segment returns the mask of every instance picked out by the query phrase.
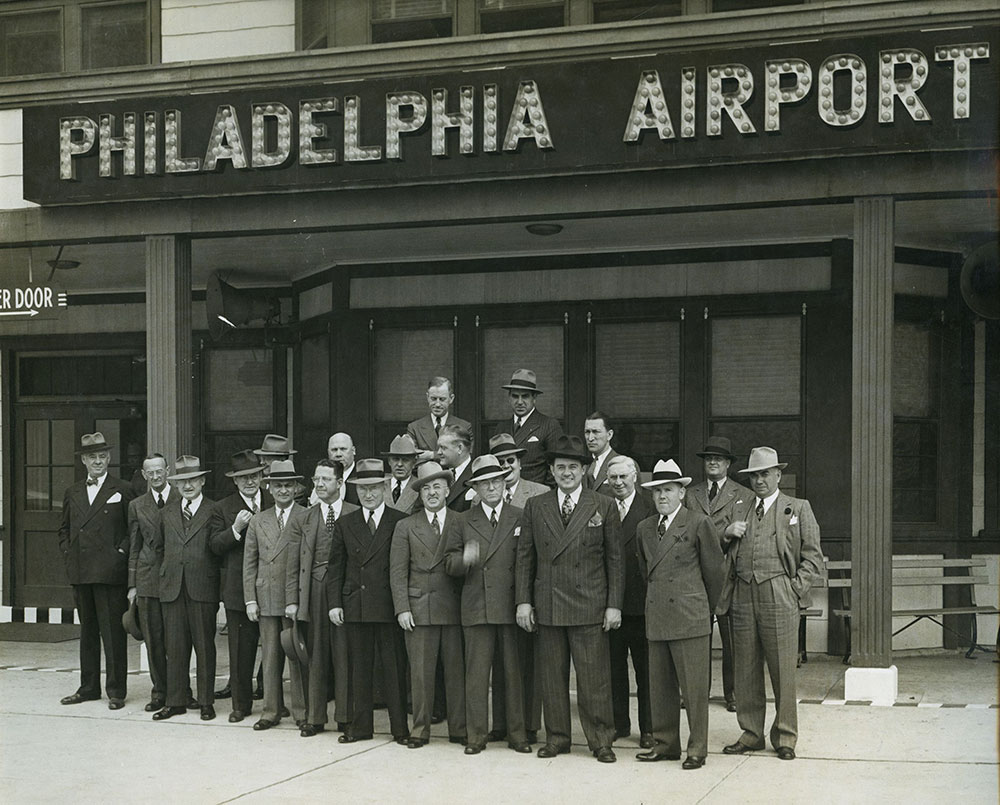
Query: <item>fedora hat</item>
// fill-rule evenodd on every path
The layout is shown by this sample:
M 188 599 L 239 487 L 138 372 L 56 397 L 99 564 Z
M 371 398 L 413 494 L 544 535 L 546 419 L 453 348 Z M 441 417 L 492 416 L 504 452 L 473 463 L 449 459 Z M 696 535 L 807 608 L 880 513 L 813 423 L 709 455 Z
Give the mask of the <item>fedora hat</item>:
M 122 625 L 126 632 L 138 641 L 143 641 L 144 637 L 141 629 L 137 604 L 137 600 L 133 599 L 128 608 L 122 615 Z
M 508 455 L 513 454 L 518 456 L 527 453 L 527 448 L 518 448 L 512 435 L 507 433 L 500 433 L 490 438 L 489 443 L 489 451 L 491 455 L 496 456 Z
M 505 478 L 510 475 L 510 469 L 501 466 L 495 455 L 486 454 L 478 457 L 472 461 L 470 478 L 465 481 L 465 486 L 472 487 L 476 482 L 497 478 Z
M 385 465 L 382 459 L 374 458 L 357 460 L 354 471 L 349 478 L 345 479 L 347 483 L 362 484 L 375 484 L 384 483 L 388 477 L 385 471 Z
M 426 483 L 438 479 L 442 479 L 446 480 L 450 487 L 454 481 L 454 477 L 452 471 L 448 469 L 444 469 L 441 464 L 435 461 L 427 461 L 420 464 L 416 469 L 416 478 L 410 483 L 415 491 L 419 491 Z
M 268 477 L 269 482 L 284 480 L 302 480 L 304 476 L 295 472 L 293 461 L 289 460 L 278 460 L 271 462 Z
M 98 452 L 111 449 L 113 445 L 106 442 L 103 433 L 99 432 L 91 434 L 84 434 L 81 438 L 81 445 L 79 449 L 75 451 L 76 454 L 81 455 L 94 452 Z
M 415 457 L 421 453 L 414 441 L 408 434 L 401 434 L 393 438 L 388 451 L 381 454 L 388 457 Z
M 778 461 L 778 454 L 773 448 L 765 446 L 755 447 L 751 450 L 748 462 L 748 466 L 744 469 L 737 471 L 740 473 L 750 473 L 765 470 L 771 468 L 783 469 L 788 465 Z
M 303 635 L 300 634 L 298 627 L 298 620 L 292 619 L 292 625 L 283 629 L 280 634 L 280 640 L 283 651 L 290 661 L 297 662 L 303 666 L 308 665 L 309 659 L 309 652 Z
M 190 479 L 200 477 L 208 474 L 211 470 L 201 469 L 200 460 L 197 456 L 183 455 L 177 458 L 174 465 L 174 474 L 168 477 L 167 481 L 176 481 Z
M 510 390 L 518 390 L 529 391 L 538 394 L 544 393 L 538 388 L 536 375 L 534 371 L 527 369 L 516 369 L 513 373 L 510 383 L 502 386 L 503 389 Z
M 582 439 L 575 435 L 562 434 L 556 438 L 552 446 L 546 453 L 546 459 L 550 462 L 557 458 L 568 458 L 575 459 L 586 465 L 592 463 L 592 455 L 585 447 Z
M 231 471 L 224 473 L 226 477 L 235 477 L 264 472 L 264 468 L 260 463 L 254 450 L 246 449 L 231 455 Z
M 289 456 L 297 453 L 297 451 L 290 448 L 289 441 L 287 437 L 275 434 L 267 434 L 264 438 L 261 448 L 253 450 L 253 454 L 260 456 Z
M 696 455 L 703 458 L 710 455 L 715 455 L 724 457 L 732 461 L 737 457 L 732 452 L 730 439 L 726 437 L 716 436 L 711 436 L 706 440 L 705 445 L 702 451 L 696 453 Z
M 655 465 L 650 481 L 642 483 L 641 486 L 645 488 L 651 488 L 663 485 L 669 483 L 676 483 L 685 487 L 693 480 L 690 477 L 682 476 L 680 468 L 673 459 L 665 461 L 661 459 Z

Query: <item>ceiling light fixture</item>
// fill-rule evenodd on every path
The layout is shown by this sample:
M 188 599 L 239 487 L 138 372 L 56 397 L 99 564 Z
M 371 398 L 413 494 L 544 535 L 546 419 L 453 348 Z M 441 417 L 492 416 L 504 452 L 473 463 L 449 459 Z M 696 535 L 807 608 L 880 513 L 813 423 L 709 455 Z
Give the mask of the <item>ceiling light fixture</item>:
M 542 236 L 549 236 L 558 234 L 563 230 L 563 226 L 559 224 L 549 223 L 535 223 L 526 225 L 526 230 L 533 235 Z

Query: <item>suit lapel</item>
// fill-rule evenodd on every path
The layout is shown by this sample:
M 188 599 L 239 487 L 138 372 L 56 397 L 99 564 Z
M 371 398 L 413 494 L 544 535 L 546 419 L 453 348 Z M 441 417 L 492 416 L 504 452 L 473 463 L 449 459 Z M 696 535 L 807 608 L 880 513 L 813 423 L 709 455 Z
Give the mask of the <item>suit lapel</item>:
M 85 512 L 81 525 L 85 523 L 98 512 L 103 505 L 112 495 L 117 489 L 113 484 L 110 475 L 108 475 L 97 494 L 93 503 L 89 503 L 85 481 L 82 489 L 83 495 L 81 502 Z
M 438 540 L 431 526 L 427 520 L 425 510 L 421 510 L 418 516 L 417 527 L 413 530 L 416 537 L 432 554 L 436 552 Z
M 203 497 L 197 510 L 193 515 L 186 528 L 183 529 L 183 538 L 185 543 L 189 541 L 198 530 L 207 518 L 208 499 Z M 181 519 L 183 525 L 183 513 Z
M 561 514 L 559 508 L 559 498 L 557 492 L 556 497 L 556 516 L 558 525 L 561 529 L 553 550 L 553 557 L 562 553 L 582 530 L 596 512 L 596 502 L 594 498 L 595 494 L 585 489 L 581 491 L 579 501 L 571 514 L 569 522 L 563 528 Z
M 655 536 L 652 547 L 651 556 L 648 566 L 650 572 L 662 561 L 677 543 L 686 533 L 688 517 L 687 510 L 681 505 L 662 540 Z
M 515 443 L 519 446 L 524 446 L 530 438 L 541 426 L 541 420 L 537 409 L 533 409 L 520 428 L 514 435 Z M 511 421 L 513 430 L 513 418 Z
M 375 555 L 386 541 L 391 538 L 393 529 L 388 523 L 388 507 L 385 507 L 374 536 L 368 532 L 365 518 L 366 514 L 362 514 L 360 526 L 361 530 L 358 534 L 359 539 L 362 543 L 363 564 Z M 369 539 L 364 541 L 365 536 Z
M 494 532 L 480 506 L 479 511 L 481 520 L 485 525 L 485 530 L 489 532 L 487 552 L 483 561 L 487 561 L 507 540 L 513 534 L 515 517 L 510 511 L 510 506 L 504 505 Z

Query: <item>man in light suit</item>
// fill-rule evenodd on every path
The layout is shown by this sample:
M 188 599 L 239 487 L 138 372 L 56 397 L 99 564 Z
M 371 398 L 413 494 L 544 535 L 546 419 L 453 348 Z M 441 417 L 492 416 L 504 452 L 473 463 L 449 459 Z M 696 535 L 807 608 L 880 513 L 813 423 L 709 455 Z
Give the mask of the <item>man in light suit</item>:
M 507 391 L 514 418 L 500 421 L 494 434 L 511 433 L 517 446 L 526 450 L 522 460 L 521 478 L 553 487 L 554 483 L 546 457 L 548 451 L 563 431 L 557 420 L 538 411 L 535 405 L 537 397 L 544 392 L 538 387 L 535 372 L 527 369 L 518 369 L 513 372 L 511 382 L 501 387 Z
M 711 518 L 717 534 L 722 538 L 725 531 L 735 518 L 735 511 L 753 498 L 753 492 L 728 477 L 728 470 L 735 457 L 732 452 L 730 440 L 725 437 L 713 436 L 708 438 L 703 451 L 696 454 L 704 460 L 705 480 L 689 487 L 683 501 L 684 505 L 691 510 L 700 512 Z M 728 614 L 716 614 L 722 645 L 722 664 L 723 690 L 727 708 L 731 712 L 737 712 L 734 687 L 734 657 L 731 619 Z
M 472 428 L 470 423 L 450 413 L 450 408 L 454 401 L 453 387 L 450 379 L 443 377 L 432 377 L 429 382 L 426 394 L 429 410 L 429 414 L 408 424 L 406 433 L 413 441 L 420 452 L 420 459 L 427 460 L 433 458 L 437 450 L 437 442 L 438 436 L 445 425 L 453 424 L 461 426 L 471 432 Z
M 609 460 L 606 470 L 608 482 L 605 487 L 614 497 L 622 525 L 622 558 L 625 568 L 625 586 L 622 611 L 622 627 L 609 633 L 609 646 L 611 661 L 611 683 L 616 738 L 628 737 L 631 733 L 628 658 L 630 652 L 636 680 L 641 748 L 651 748 L 653 744 L 649 689 L 648 656 L 645 615 L 646 581 L 639 568 L 636 535 L 636 528 L 641 521 L 656 512 L 648 492 L 637 487 L 638 467 L 632 459 L 618 454 Z
M 586 487 L 604 494 L 611 494 L 607 484 L 607 475 L 610 461 L 619 454 L 612 449 L 610 443 L 614 433 L 608 415 L 600 411 L 595 411 L 586 418 L 584 426 L 584 439 L 592 459 L 585 476 Z
M 276 505 L 252 516 L 247 530 L 244 560 L 243 585 L 247 616 L 251 622 L 259 623 L 264 684 L 263 712 L 253 728 L 258 731 L 270 729 L 280 722 L 283 706 L 281 659 L 283 652 L 281 645 L 281 630 L 292 623 L 285 621 L 287 570 L 288 557 L 298 549 L 290 540 L 291 522 L 306 510 L 294 502 L 296 483 L 303 480 L 303 476 L 296 473 L 292 460 L 272 462 L 267 480 L 268 489 Z M 301 666 L 292 660 L 289 664 L 291 684 L 291 713 L 298 725 L 306 719 Z
M 726 530 L 723 544 L 729 555 L 729 573 L 717 610 L 729 613 L 733 621 L 735 660 L 735 687 L 738 721 L 744 732 L 736 742 L 723 748 L 728 755 L 763 749 L 766 703 L 763 670 L 766 661 L 774 692 L 776 716 L 770 731 L 770 740 L 780 759 L 794 760 L 797 737 L 796 669 L 799 608 L 807 603 L 810 588 L 824 574 L 819 527 L 808 501 L 787 496 L 778 489 L 782 470 L 787 464 L 779 462 L 777 452 L 771 447 L 756 447 L 751 451 L 746 472 L 755 498 L 736 511 L 736 518 Z
M 620 627 L 624 585 L 624 568 L 621 559 L 621 522 L 613 500 L 583 487 L 583 475 L 590 456 L 579 437 L 565 435 L 555 439 L 547 455 L 558 489 L 528 500 L 524 511 L 516 568 L 517 623 L 528 632 L 538 628 L 542 686 L 547 738 L 537 755 L 545 759 L 571 751 L 571 725 L 569 695 L 569 663 L 571 656 L 576 670 L 579 717 L 590 749 L 600 762 L 616 762 L 611 746 L 614 733 L 607 632 Z
M 465 483 L 471 475 L 471 454 L 473 438 L 469 428 L 453 424 L 445 426 L 439 437 L 436 454 L 438 463 L 443 467 L 451 471 L 454 481 L 447 495 L 446 506 L 455 512 L 464 512 L 470 508 L 474 491 L 468 488 Z
M 167 683 L 165 636 L 159 593 L 159 560 L 155 550 L 156 535 L 160 527 L 160 510 L 177 495 L 167 481 L 167 462 L 161 454 L 152 453 L 143 462 L 141 472 L 149 487 L 147 492 L 132 500 L 128 508 L 128 525 L 130 540 L 128 583 L 128 597 L 130 602 L 136 599 L 143 638 L 146 645 L 152 687 L 150 700 L 145 707 L 146 712 L 155 712 L 163 707 L 166 699 Z
M 505 478 L 509 471 L 503 468 L 495 456 L 485 455 L 474 460 L 469 484 L 481 501 L 463 516 L 460 529 L 453 532 L 446 547 L 446 568 L 449 574 L 463 578 L 461 613 L 466 652 L 466 706 L 468 738 L 465 754 L 477 754 L 487 747 L 489 722 L 490 677 L 498 647 L 503 645 L 501 674 L 493 673 L 493 687 L 505 687 L 506 724 L 509 730 L 507 737 L 509 747 L 520 753 L 531 753 L 524 726 L 524 702 L 517 634 L 519 630 L 515 621 L 514 580 L 521 511 L 503 503 Z
M 63 517 L 59 532 L 59 542 L 69 583 L 73 586 L 74 597 L 81 624 L 80 653 L 80 685 L 75 693 L 61 699 L 61 704 L 70 705 L 101 698 L 100 670 L 101 643 L 104 649 L 106 673 L 105 686 L 111 711 L 124 707 L 127 685 L 127 643 L 122 617 L 128 607 L 127 591 L 129 550 L 128 507 L 133 495 L 130 484 L 109 475 L 110 448 L 101 432 L 83 435 L 78 455 L 87 472 L 87 479 L 73 484 L 66 489 L 63 502 Z
M 435 678 L 439 656 L 443 666 L 449 738 L 454 743 L 466 743 L 465 683 L 461 623 L 461 584 L 445 570 L 445 548 L 455 533 L 461 531 L 461 517 L 445 506 L 452 477 L 451 471 L 430 460 L 420 465 L 415 482 L 421 498 L 422 509 L 398 523 L 393 534 L 390 556 L 390 584 L 398 623 L 403 630 L 410 662 L 413 723 L 407 748 L 420 748 L 428 743 L 435 696 Z
M 349 678 L 346 638 L 341 629 L 332 656 L 328 600 L 326 580 L 335 524 L 341 516 L 359 508 L 343 501 L 340 492 L 343 467 L 337 463 L 324 458 L 317 463 L 312 480 L 319 502 L 307 510 L 303 516 L 291 520 L 288 537 L 293 546 L 286 567 L 286 618 L 303 622 L 310 663 L 302 669 L 306 716 L 300 730 L 301 737 L 312 737 L 323 731 L 328 720 L 327 705 L 327 677 L 332 658 L 334 670 L 336 709 L 336 721 L 342 725 L 349 721 Z
M 392 475 L 386 497 L 386 505 L 408 514 L 413 513 L 418 504 L 419 496 L 413 487 L 413 471 L 419 451 L 410 435 L 397 435 L 392 441 L 388 452 L 383 454 L 389 465 Z
M 645 606 L 647 636 L 649 641 L 649 668 L 654 747 L 648 752 L 636 755 L 639 761 L 677 760 L 680 756 L 680 697 L 684 696 L 689 730 L 687 756 L 682 766 L 685 770 L 701 768 L 707 755 L 711 615 L 717 602 L 724 577 L 722 552 L 711 520 L 703 514 L 688 510 L 680 505 L 691 478 L 683 476 L 675 461 L 657 461 L 650 481 L 641 486 L 651 489 L 658 516 L 647 517 L 639 525 L 637 531 L 639 568 L 647 584 Z

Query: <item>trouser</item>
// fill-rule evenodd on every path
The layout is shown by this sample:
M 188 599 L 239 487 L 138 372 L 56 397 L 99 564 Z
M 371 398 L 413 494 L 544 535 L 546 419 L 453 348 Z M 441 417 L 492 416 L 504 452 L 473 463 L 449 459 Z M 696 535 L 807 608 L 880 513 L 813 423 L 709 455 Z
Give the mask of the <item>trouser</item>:
M 719 629 L 722 647 L 722 676 L 724 697 L 727 703 L 735 701 L 734 682 L 735 677 L 734 670 L 734 650 L 733 645 L 734 641 L 731 617 L 729 613 L 722 615 L 716 615 L 716 619 Z M 709 684 L 711 689 L 711 665 L 709 671 Z
M 524 703 L 523 719 L 526 731 L 537 733 L 541 725 L 542 699 L 539 668 L 540 656 L 536 650 L 537 634 L 518 628 L 516 641 L 520 666 L 520 672 Z M 492 697 L 492 722 L 494 731 L 503 735 L 509 734 L 506 713 L 506 697 L 505 686 L 496 684 L 495 680 L 499 679 L 504 673 L 504 650 L 501 642 L 494 655 Z
M 504 688 L 505 696 L 507 735 L 511 743 L 526 743 L 524 720 L 524 697 L 517 642 L 517 632 L 522 631 L 514 624 L 481 624 L 464 627 L 466 667 L 465 671 L 467 727 L 469 745 L 486 743 L 489 727 L 488 713 L 490 696 L 490 678 L 492 669 L 492 684 L 494 688 Z M 502 657 L 503 668 L 498 676 L 494 660 L 498 655 Z
M 684 698 L 689 731 L 687 756 L 703 758 L 707 755 L 709 686 L 708 668 L 711 654 L 711 635 L 667 641 L 649 641 L 649 675 L 651 680 L 650 697 L 652 728 L 656 751 L 674 755 L 680 752 L 680 696 Z
M 241 712 L 245 715 L 251 713 L 253 706 L 253 675 L 259 637 L 259 624 L 250 621 L 244 609 L 226 609 L 227 633 L 230 668 L 230 684 L 232 699 L 232 710 Z
M 140 625 L 146 647 L 150 676 L 152 685 L 150 699 L 156 702 L 165 702 L 167 693 L 166 642 L 161 604 L 158 597 L 137 595 Z
M 645 617 L 641 615 L 623 615 L 621 627 L 608 633 L 611 670 L 611 684 L 615 732 L 627 734 L 631 731 L 628 661 L 630 653 L 637 683 L 639 733 L 649 733 L 652 729 L 651 725 L 649 683 L 649 659 L 646 634 Z
M 329 620 L 326 599 L 325 585 L 314 582 L 310 591 L 309 622 L 300 622 L 299 629 L 304 635 L 309 654 L 308 664 L 301 667 L 303 692 L 305 699 L 305 721 L 311 724 L 326 724 L 328 720 L 327 705 L 328 675 L 331 663 L 330 630 L 332 626 Z
M 217 602 L 204 602 L 191 599 L 183 582 L 180 592 L 175 601 L 161 602 L 166 636 L 167 668 L 167 696 L 166 705 L 172 707 L 183 707 L 187 705 L 190 688 L 190 659 L 193 646 L 197 659 L 197 701 L 202 707 L 214 704 L 214 689 L 216 670 L 216 654 L 215 641 Z
M 100 697 L 101 648 L 103 643 L 106 670 L 105 689 L 109 698 L 125 699 L 127 690 L 127 636 L 122 623 L 122 616 L 128 608 L 127 589 L 125 585 L 91 584 L 75 584 L 73 590 L 81 626 L 80 649 L 81 678 L 77 693 L 90 697 Z
M 443 664 L 449 736 L 466 738 L 465 687 L 461 626 L 457 625 L 419 626 L 404 634 L 410 664 L 413 712 L 413 724 L 410 737 L 429 739 L 435 696 L 436 671 L 439 655 Z
M 280 616 L 260 616 L 259 622 L 263 675 L 263 707 L 261 719 L 276 722 L 280 721 L 282 711 L 285 705 L 283 690 L 283 665 L 284 654 L 281 646 L 280 637 L 282 629 L 290 625 L 290 621 Z M 294 719 L 298 722 L 304 718 L 304 697 L 302 693 L 301 674 L 298 663 L 289 661 L 289 667 L 291 684 L 290 691 L 291 695 L 290 710 Z
M 350 622 L 338 628 L 347 630 L 349 677 L 348 684 L 351 718 L 347 733 L 354 737 L 364 738 L 373 736 L 373 689 L 374 661 L 376 652 L 381 659 L 384 685 L 383 694 L 385 698 L 390 720 L 390 728 L 394 738 L 406 737 L 408 731 L 405 706 L 406 653 L 402 643 L 401 630 L 395 622 L 375 623 Z
M 330 643 L 332 656 L 333 678 L 333 693 L 335 700 L 334 718 L 337 723 L 349 723 L 352 719 L 353 715 L 349 689 L 349 682 L 350 678 L 348 636 L 347 631 L 343 626 L 339 627 L 334 626 L 329 622 L 328 611 L 322 614 L 322 619 L 328 629 L 333 630 L 330 634 Z

